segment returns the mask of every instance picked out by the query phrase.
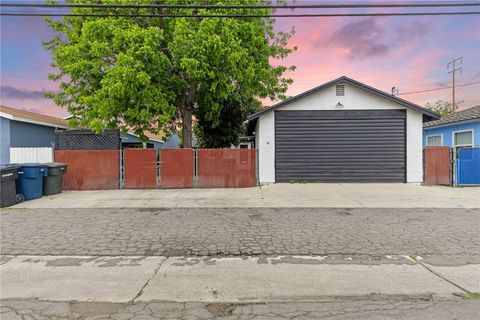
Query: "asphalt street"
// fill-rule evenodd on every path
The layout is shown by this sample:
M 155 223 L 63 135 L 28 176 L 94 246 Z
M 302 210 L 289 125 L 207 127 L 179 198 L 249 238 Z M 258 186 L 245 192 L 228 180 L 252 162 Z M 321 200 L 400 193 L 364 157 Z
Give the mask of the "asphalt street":
M 89 208 L 85 209 L 8 209 L 1 212 L 2 255 L 57 255 L 74 256 L 79 255 L 102 256 L 235 256 L 251 255 L 353 255 L 367 258 L 367 263 L 391 255 L 420 256 L 430 263 L 441 265 L 456 265 L 480 263 L 480 209 L 431 209 L 333 208 Z
M 463 271 L 451 275 L 448 270 L 467 270 L 476 277 L 475 265 L 480 263 L 480 209 L 395 208 L 107 208 L 29 209 L 10 208 L 0 212 L 2 268 L 9 274 L 15 270 L 12 266 L 22 266 L 22 270 L 1 281 L 12 290 L 46 292 L 46 296 L 66 293 L 81 294 L 69 285 L 58 287 L 56 281 L 75 284 L 87 295 L 102 292 L 119 296 L 119 302 L 106 302 L 99 298 L 82 301 L 68 299 L 52 300 L 27 294 L 15 298 L 11 296 L 1 301 L 1 319 L 208 319 L 446 319 L 477 319 L 480 314 L 480 301 L 478 295 L 466 295 L 477 291 L 477 284 L 470 276 L 462 277 Z M 212 280 L 194 288 L 212 295 L 210 301 L 199 302 L 194 299 L 168 301 L 147 298 L 168 295 L 168 288 L 178 288 L 180 278 L 185 288 L 176 291 L 181 297 L 191 295 L 186 288 L 192 279 L 201 284 L 200 275 L 209 270 L 219 270 L 232 286 L 254 276 L 247 273 L 228 278 L 229 267 L 211 258 L 234 257 L 246 263 L 256 256 L 259 270 L 257 283 L 261 283 L 263 267 L 269 270 L 265 275 L 280 275 L 277 270 L 303 270 L 303 274 L 290 275 L 288 281 L 275 281 L 280 289 L 287 283 L 296 283 L 294 277 L 309 279 L 308 269 L 340 271 L 353 278 L 356 273 L 347 270 L 362 270 L 377 265 L 386 279 L 366 283 L 374 287 L 376 282 L 385 293 L 402 287 L 391 284 L 402 281 L 403 273 L 395 276 L 392 270 L 411 270 L 420 279 L 416 287 L 421 289 L 422 281 L 460 294 L 439 295 L 434 290 L 431 294 L 369 294 L 356 296 L 351 294 L 356 281 L 342 284 L 346 294 L 329 296 L 324 300 L 300 296 L 280 302 L 264 301 L 227 301 L 215 302 L 228 286 L 212 273 Z M 180 256 L 189 261 L 156 267 L 159 260 Z M 107 280 L 111 278 L 119 280 L 118 285 L 132 284 L 123 291 L 108 289 L 116 283 Z M 295 286 L 300 291 L 311 289 L 317 292 L 316 286 L 305 284 Z M 36 285 L 31 288 L 16 284 L 16 278 Z M 95 279 L 103 280 L 107 287 L 95 289 Z M 261 290 L 268 293 L 272 283 L 265 283 Z M 473 283 L 473 289 L 465 290 L 462 283 Z M 319 285 L 329 282 L 318 277 Z M 365 282 L 367 271 L 360 271 Z M 331 289 L 338 290 L 336 279 Z M 234 297 L 239 290 L 229 289 Z M 40 283 L 52 284 L 51 290 Z M 425 287 L 425 293 L 434 287 Z M 418 261 L 426 264 L 424 269 Z

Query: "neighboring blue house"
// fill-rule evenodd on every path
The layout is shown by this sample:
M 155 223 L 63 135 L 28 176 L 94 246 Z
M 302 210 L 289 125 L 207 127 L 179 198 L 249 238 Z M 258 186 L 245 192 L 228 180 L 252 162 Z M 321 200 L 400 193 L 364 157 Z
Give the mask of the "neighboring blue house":
M 467 147 L 480 146 L 480 105 L 471 108 L 455 112 L 455 113 L 442 117 L 441 119 L 424 123 L 423 134 L 423 146 L 438 146 L 461 147 Z
M 10 162 L 10 148 L 44 148 L 48 147 L 53 148 L 55 140 L 55 130 L 63 130 L 67 129 L 67 122 L 63 119 L 21 110 L 4 106 L 0 106 L 0 130 L 1 136 L 0 163 L 5 164 Z
M 14 151 L 25 150 L 20 148 L 55 148 L 55 130 L 68 130 L 68 125 L 67 121 L 70 117 L 64 119 L 8 107 L 2 105 L 0 108 L 0 145 L 0 164 L 6 164 L 10 163 L 12 150 L 12 155 L 16 158 Z M 146 147 L 158 149 L 167 148 L 178 148 L 180 141 L 178 135 L 172 135 L 165 141 L 164 135 L 160 134 L 158 135 L 147 133 L 149 139 L 146 143 Z M 142 148 L 143 144 L 139 138 L 131 132 L 121 133 L 121 141 L 123 149 L 131 147 Z M 36 155 L 37 150 L 30 150 L 25 151 Z M 52 156 L 50 150 L 50 159 L 45 161 L 52 161 Z

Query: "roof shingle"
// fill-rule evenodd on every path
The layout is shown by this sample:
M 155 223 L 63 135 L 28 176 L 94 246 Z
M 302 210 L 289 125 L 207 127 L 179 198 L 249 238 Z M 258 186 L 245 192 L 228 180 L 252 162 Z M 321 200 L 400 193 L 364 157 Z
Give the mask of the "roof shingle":
M 469 120 L 480 119 L 480 105 L 473 107 L 464 110 L 458 111 L 449 115 L 441 117 L 440 119 L 424 123 L 424 128 L 432 127 L 446 124 Z

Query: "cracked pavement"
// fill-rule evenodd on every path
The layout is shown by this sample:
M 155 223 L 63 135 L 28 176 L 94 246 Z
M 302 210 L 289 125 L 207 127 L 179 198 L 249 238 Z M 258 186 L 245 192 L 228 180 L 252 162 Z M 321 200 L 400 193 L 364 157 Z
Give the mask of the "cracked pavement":
M 2 255 L 29 255 L 156 256 L 227 256 L 260 255 L 345 255 L 365 256 L 366 264 L 387 255 L 420 255 L 427 262 L 440 265 L 457 265 L 480 262 L 480 209 L 392 209 L 370 208 L 121 208 L 90 208 L 86 209 L 8 209 L 1 212 Z
M 48 262 L 45 266 L 53 269 L 79 267 L 85 264 L 96 265 L 108 274 L 108 268 L 116 268 L 127 274 L 147 257 L 153 258 L 179 256 L 190 257 L 186 266 L 200 262 L 208 266 L 212 257 L 245 256 L 257 256 L 260 264 L 268 259 L 273 267 L 283 263 L 294 264 L 358 265 L 415 264 L 402 256 L 422 257 L 422 262 L 435 266 L 450 266 L 463 267 L 480 262 L 480 209 L 378 208 L 87 208 L 65 209 L 10 209 L 1 210 L 1 264 L 7 264 L 20 255 L 31 256 L 63 256 Z M 52 301 L 39 298 L 2 299 L 0 319 L 4 320 L 59 319 L 236 319 L 383 319 L 477 319 L 480 314 L 480 301 L 454 295 L 447 297 L 405 295 L 399 296 L 328 297 L 324 300 L 312 301 L 296 300 L 277 302 L 196 302 L 148 301 L 136 300 L 159 269 L 150 267 L 141 279 L 130 275 L 139 285 L 136 289 L 130 288 L 132 300 L 128 302 L 76 301 Z M 321 256 L 316 261 L 296 256 Z M 102 277 L 94 268 L 91 274 Z
M 111 303 L 29 301 L 11 300 L 4 300 L 1 307 L 1 320 L 58 319 L 87 319 L 136 320 L 159 319 L 180 319 L 184 320 L 217 319 L 233 320 L 252 319 L 293 319 L 300 320 L 327 319 L 334 320 L 343 319 L 360 320 L 364 319 L 379 320 L 397 319 L 424 320 L 476 319 L 480 311 L 480 301 L 466 300 L 434 301 L 410 300 L 347 301 L 317 302 L 269 303 L 245 304 L 210 304 L 191 302 L 184 303 L 166 302 L 131 303 L 127 304 Z

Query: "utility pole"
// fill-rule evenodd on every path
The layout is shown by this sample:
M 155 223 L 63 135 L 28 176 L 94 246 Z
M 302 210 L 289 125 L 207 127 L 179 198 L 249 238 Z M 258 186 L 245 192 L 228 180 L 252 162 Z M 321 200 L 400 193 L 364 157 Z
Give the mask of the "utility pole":
M 452 110 L 456 112 L 457 104 L 456 106 L 455 91 L 455 85 L 456 87 L 455 80 L 456 72 L 459 71 L 461 72 L 463 68 L 461 67 L 456 68 L 456 64 L 458 61 L 461 65 L 463 62 L 463 57 L 458 57 L 460 58 L 455 59 L 447 63 L 447 69 L 450 69 L 450 66 L 452 66 L 452 70 L 447 73 L 453 74 L 452 75 Z

